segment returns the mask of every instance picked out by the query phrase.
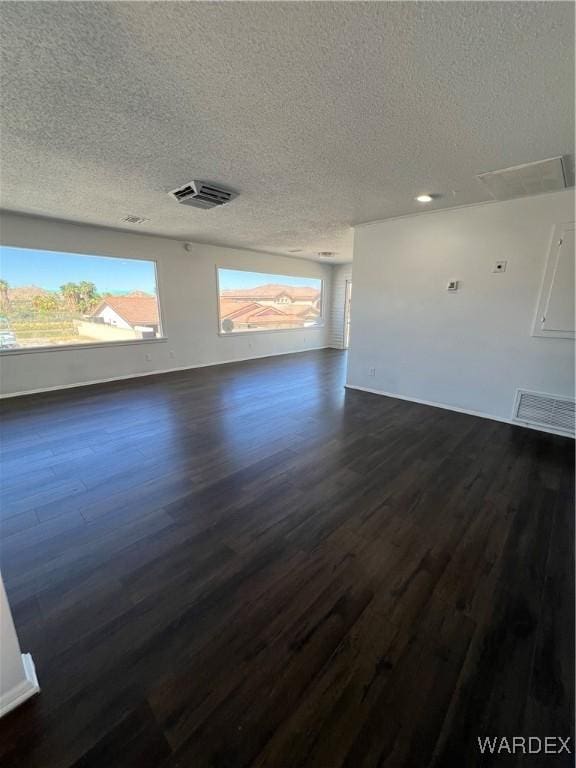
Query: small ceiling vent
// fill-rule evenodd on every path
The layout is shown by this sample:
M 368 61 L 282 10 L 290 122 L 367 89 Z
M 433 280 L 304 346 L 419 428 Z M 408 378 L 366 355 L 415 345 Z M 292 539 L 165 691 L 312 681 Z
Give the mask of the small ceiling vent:
M 486 188 L 492 197 L 496 200 L 506 200 L 526 196 L 561 190 L 567 187 L 565 170 L 562 157 L 553 158 L 480 174 L 476 177 Z
M 514 420 L 522 423 L 549 429 L 571 436 L 575 436 L 575 403 L 573 399 L 546 394 L 522 390 L 518 389 L 514 409 Z
M 132 224 L 136 225 L 144 223 L 150 220 L 145 218 L 132 215 L 128 215 L 120 220 L 124 223 Z
M 205 209 L 209 209 L 223 205 L 229 202 L 238 195 L 237 193 L 212 184 L 207 182 L 195 180 L 184 185 L 177 189 L 168 192 L 177 202 L 194 207 Z

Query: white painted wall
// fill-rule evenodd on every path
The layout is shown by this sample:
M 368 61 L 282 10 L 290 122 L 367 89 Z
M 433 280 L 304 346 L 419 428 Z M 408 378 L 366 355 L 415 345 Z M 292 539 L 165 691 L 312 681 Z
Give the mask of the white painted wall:
M 0 576 L 0 716 L 4 715 L 39 691 L 33 662 L 29 654 L 22 655 L 15 629 L 2 578 Z
M 133 343 L 112 347 L 63 349 L 1 356 L 1 394 L 17 393 L 175 368 L 235 361 L 239 359 L 292 352 L 329 346 L 329 298 L 331 294 L 331 266 L 276 255 L 198 244 L 188 253 L 179 241 L 3 212 L 0 218 L 0 243 L 13 246 L 156 260 L 164 330 L 168 342 Z M 326 324 L 323 328 L 276 332 L 260 332 L 247 335 L 219 336 L 216 291 L 216 265 L 226 267 L 324 279 Z M 151 362 L 145 359 L 146 354 L 151 354 Z
M 344 317 L 346 286 L 346 281 L 352 279 L 352 263 L 347 264 L 337 265 L 333 267 L 331 310 L 329 322 L 330 346 L 340 349 L 344 348 Z
M 355 231 L 354 254 L 353 315 L 347 384 L 474 411 L 498 418 L 510 419 L 517 387 L 564 396 L 574 395 L 574 346 L 572 340 L 533 338 L 531 330 L 554 224 L 574 220 L 574 192 L 570 191 L 426 214 L 358 226 Z M 505 274 L 491 272 L 496 260 L 508 260 Z M 445 291 L 448 280 L 460 280 L 460 290 L 454 294 Z M 369 376 L 369 368 L 376 368 L 375 376 Z

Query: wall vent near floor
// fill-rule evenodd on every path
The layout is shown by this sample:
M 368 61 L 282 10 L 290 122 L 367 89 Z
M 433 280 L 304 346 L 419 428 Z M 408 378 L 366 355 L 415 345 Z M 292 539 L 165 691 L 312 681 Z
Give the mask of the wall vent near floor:
M 574 399 L 518 389 L 515 402 L 513 420 L 522 423 L 549 429 L 573 436 L 575 435 L 575 403 Z
M 525 196 L 538 194 L 565 189 L 567 185 L 563 158 L 559 156 L 541 161 L 534 162 L 502 169 L 480 174 L 476 177 L 486 188 L 492 197 L 496 200 L 507 200 Z

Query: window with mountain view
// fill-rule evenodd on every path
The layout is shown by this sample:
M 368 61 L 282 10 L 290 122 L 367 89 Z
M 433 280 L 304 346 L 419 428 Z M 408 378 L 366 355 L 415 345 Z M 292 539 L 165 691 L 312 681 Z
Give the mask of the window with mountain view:
M 155 262 L 1 246 L 0 251 L 0 350 L 8 350 L 123 341 L 137 341 L 161 336 Z
M 313 278 L 305 278 L 219 268 L 218 272 L 219 294 L 219 318 L 220 330 L 223 334 L 256 331 L 268 331 L 313 328 L 322 325 L 322 280 Z

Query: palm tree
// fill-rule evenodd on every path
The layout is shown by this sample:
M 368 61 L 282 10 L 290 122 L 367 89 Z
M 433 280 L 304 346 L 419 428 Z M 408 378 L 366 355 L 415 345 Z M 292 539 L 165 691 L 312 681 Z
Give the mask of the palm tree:
M 60 291 L 67 303 L 69 308 L 72 312 L 77 312 L 79 308 L 80 295 L 79 286 L 74 283 L 70 282 L 60 286 Z
M 0 279 L 0 307 L 2 312 L 8 312 L 10 308 L 10 301 L 8 291 L 9 287 L 9 283 L 4 279 Z
M 58 310 L 59 304 L 57 297 L 53 293 L 45 295 L 39 295 L 33 298 L 33 307 L 39 312 L 43 314 L 53 314 Z
M 80 310 L 84 313 L 88 313 L 94 306 L 97 300 L 96 286 L 94 283 L 87 281 L 83 281 L 78 285 L 79 303 Z

